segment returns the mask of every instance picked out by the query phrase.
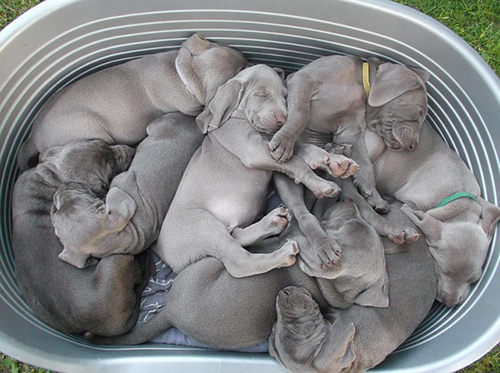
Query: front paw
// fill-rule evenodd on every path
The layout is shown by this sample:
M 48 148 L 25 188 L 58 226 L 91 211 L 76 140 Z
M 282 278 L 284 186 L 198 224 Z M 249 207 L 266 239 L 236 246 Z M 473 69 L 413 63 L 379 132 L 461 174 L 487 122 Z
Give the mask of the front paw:
M 410 227 L 400 228 L 396 226 L 393 232 L 386 235 L 393 243 L 400 245 L 404 243 L 411 243 L 415 242 L 420 238 L 420 234 L 414 229 Z
M 326 236 L 324 238 L 316 239 L 314 244 L 309 246 L 307 249 L 303 248 L 300 254 L 300 258 L 299 265 L 303 271 L 310 276 L 316 277 L 329 278 L 330 271 L 341 260 L 342 250 L 336 241 Z
M 286 138 L 278 133 L 276 133 L 270 141 L 269 144 L 269 149 L 272 157 L 276 162 L 281 163 L 287 162 L 291 158 L 293 154 L 294 148 L 294 144 L 295 142 L 291 140 Z

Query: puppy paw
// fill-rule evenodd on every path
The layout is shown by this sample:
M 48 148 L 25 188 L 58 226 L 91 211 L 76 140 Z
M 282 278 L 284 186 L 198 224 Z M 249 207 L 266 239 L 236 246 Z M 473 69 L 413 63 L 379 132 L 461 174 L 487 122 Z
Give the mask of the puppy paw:
M 324 149 L 330 153 L 339 155 L 343 155 L 347 157 L 350 157 L 352 152 L 352 144 L 344 143 L 329 143 L 324 146 Z
M 269 149 L 272 157 L 276 162 L 281 163 L 287 162 L 291 158 L 293 154 L 294 148 L 294 141 L 287 139 L 279 133 L 275 133 L 273 137 L 269 143 Z
M 312 192 L 316 198 L 326 198 L 324 197 L 332 198 L 338 196 L 341 192 L 340 187 L 336 184 L 332 182 L 322 179 L 317 182 L 313 185 L 307 186 Z
M 275 253 L 278 255 L 282 258 L 282 264 L 278 267 L 276 268 L 287 267 L 292 266 L 296 261 L 296 256 L 299 252 L 299 246 L 297 242 L 292 240 L 285 242 L 285 244 Z
M 291 210 L 283 206 L 279 206 L 267 214 L 263 219 L 268 225 L 270 235 L 278 235 L 284 231 L 288 226 L 292 218 L 292 214 Z

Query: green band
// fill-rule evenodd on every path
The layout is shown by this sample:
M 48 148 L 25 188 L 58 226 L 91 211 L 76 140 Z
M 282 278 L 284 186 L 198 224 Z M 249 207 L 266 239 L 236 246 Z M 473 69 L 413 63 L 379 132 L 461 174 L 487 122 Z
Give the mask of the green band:
M 442 207 L 455 200 L 461 198 L 470 198 L 476 201 L 477 201 L 477 198 L 473 195 L 471 193 L 465 192 L 457 192 L 447 197 L 438 203 L 436 207 Z

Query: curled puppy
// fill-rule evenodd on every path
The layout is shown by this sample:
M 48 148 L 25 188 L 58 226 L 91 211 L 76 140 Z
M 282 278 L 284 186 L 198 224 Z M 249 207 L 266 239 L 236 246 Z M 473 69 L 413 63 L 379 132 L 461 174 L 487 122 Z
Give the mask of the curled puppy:
M 24 170 L 31 166 L 39 153 L 52 146 L 90 139 L 101 139 L 111 144 L 124 144 L 135 146 L 146 137 L 146 128 L 148 123 L 166 113 L 179 111 L 188 115 L 196 116 L 211 99 L 219 87 L 247 66 L 246 58 L 238 51 L 227 46 L 209 41 L 196 32 L 182 43 L 180 50 L 165 52 L 142 57 L 126 63 L 108 68 L 85 77 L 69 85 L 58 92 L 45 104 L 35 119 L 32 133 L 21 148 L 18 159 L 19 169 Z
M 388 252 L 395 252 L 395 248 L 405 247 L 406 251 L 386 256 L 387 270 L 390 283 L 389 296 L 390 302 L 387 308 L 370 307 L 354 305 L 346 309 L 338 309 L 323 306 L 313 292 L 302 284 L 287 288 L 280 292 L 275 303 L 278 317 L 269 339 L 270 354 L 275 357 L 288 369 L 294 372 L 341 373 L 357 373 L 364 372 L 378 365 L 392 352 L 405 341 L 424 319 L 432 307 L 436 295 L 437 279 L 427 244 L 424 239 L 410 244 L 404 243 L 400 246 L 383 237 L 384 246 Z M 411 224 L 399 208 L 401 204 L 394 202 L 387 218 L 391 221 L 403 221 L 407 224 Z M 324 313 L 315 311 L 319 304 Z
M 93 195 L 83 186 L 62 184 L 54 195 L 54 206 L 51 215 L 56 234 L 64 245 L 64 249 L 59 256 L 63 260 L 79 268 L 95 264 L 98 258 L 102 258 L 112 254 L 139 254 L 150 246 L 157 238 L 164 219 L 186 167 L 192 155 L 202 142 L 203 136 L 195 122 L 195 118 L 179 113 L 170 113 L 152 122 L 147 128 L 148 137 L 138 145 L 135 156 L 128 170 L 115 177 L 110 184 L 110 189 L 104 201 Z
M 280 162 L 285 162 L 292 156 L 296 140 L 322 146 L 333 141 L 353 144 L 351 157 L 361 168 L 353 177 L 355 183 L 372 207 L 381 212 L 387 212 L 387 205 L 376 189 L 373 168 L 363 138 L 363 134 L 367 128 L 375 131 L 391 150 L 411 151 L 417 146 L 419 139 L 419 131 L 427 112 L 427 93 L 425 83 L 429 77 L 426 72 L 373 58 L 366 61 L 353 57 L 333 55 L 320 58 L 310 63 L 287 78 L 289 120 L 273 137 L 269 144 L 273 158 Z
M 114 175 L 125 170 L 129 166 L 134 152 L 132 148 L 122 145 L 109 146 L 103 140 L 93 140 L 50 148 L 42 154 L 40 164 L 34 168 L 22 173 L 15 184 L 12 199 L 12 209 L 13 225 L 12 236 L 16 270 L 16 277 L 20 293 L 35 315 L 48 325 L 62 332 L 75 333 L 91 332 L 109 336 L 121 334 L 133 327 L 138 316 L 140 295 L 149 278 L 149 267 L 146 256 L 113 255 L 100 261 L 96 266 L 80 270 L 60 260 L 58 256 L 63 249 L 61 242 L 55 234 L 50 215 L 53 202 L 53 195 L 61 184 L 74 182 L 86 185 L 94 193 L 101 196 L 107 191 L 109 181 Z
M 382 195 L 394 198 L 406 204 L 402 209 L 423 233 L 433 255 L 439 280 L 439 288 L 437 299 L 449 307 L 453 307 L 463 302 L 469 294 L 472 284 L 480 278 L 491 240 L 500 217 L 500 208 L 481 198 L 481 190 L 476 178 L 457 153 L 452 150 L 427 122 L 421 128 L 419 145 L 412 153 L 391 151 L 376 133 L 367 130 L 365 134 L 365 142 L 374 165 L 377 187 Z
M 289 286 L 279 292 L 276 301 L 277 319 L 269 339 L 269 354 L 274 357 L 290 371 L 298 373 L 314 372 L 323 373 L 343 372 L 351 366 L 356 356 L 354 351 L 353 340 L 355 333 L 354 324 L 349 319 L 341 318 L 329 321 L 324 318 L 318 305 L 306 289 L 293 286 Z

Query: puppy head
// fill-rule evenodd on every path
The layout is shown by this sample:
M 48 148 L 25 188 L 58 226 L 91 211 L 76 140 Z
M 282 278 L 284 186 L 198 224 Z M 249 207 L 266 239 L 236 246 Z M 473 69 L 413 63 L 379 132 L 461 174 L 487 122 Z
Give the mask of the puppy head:
M 415 149 L 418 144 L 420 129 L 427 114 L 427 92 L 425 84 L 429 77 L 428 73 L 422 70 L 407 67 L 391 63 L 382 63 L 378 67 L 372 83 L 368 99 L 367 118 L 368 128 L 381 136 L 389 149 L 396 151 L 410 151 Z
M 51 219 L 56 233 L 65 249 L 60 253 L 59 258 L 79 268 L 83 268 L 92 265 L 91 256 L 99 258 L 112 254 L 113 250 L 126 248 L 129 244 L 128 240 L 120 234 L 125 228 L 135 212 L 136 205 L 129 195 L 117 188 L 112 188 L 106 198 L 106 203 L 96 196 L 90 188 L 82 184 L 71 183 L 60 185 L 53 198 L 54 203 L 51 212 Z
M 41 167 L 45 167 L 51 170 L 57 176 L 59 183 L 78 183 L 87 185 L 92 191 L 100 195 L 104 194 L 108 188 L 111 180 L 115 175 L 126 170 L 129 166 L 135 153 L 134 149 L 125 145 L 109 145 L 101 140 L 91 140 L 67 144 L 63 146 L 55 146 L 48 149 L 40 156 Z
M 188 90 L 197 98 L 200 103 L 204 105 L 212 99 L 218 88 L 241 71 L 248 66 L 248 62 L 242 53 L 228 46 L 222 44 L 209 41 L 199 34 L 195 33 L 183 43 L 176 60 L 176 68 L 179 75 Z
M 471 285 L 479 280 L 482 274 L 482 267 L 486 259 L 489 246 L 490 239 L 481 225 L 475 222 L 441 222 L 427 213 L 419 211 L 411 211 L 406 209 L 403 210 L 423 233 L 434 260 L 438 283 L 437 299 L 449 307 L 453 307 L 463 302 L 470 293 Z
M 353 363 L 356 357 L 353 341 L 355 333 L 355 327 L 350 319 L 333 317 L 333 323 L 327 322 L 321 313 L 317 304 L 308 291 L 300 287 L 289 286 L 282 290 L 276 298 L 277 320 L 273 327 L 269 340 L 269 352 L 288 369 L 292 371 L 325 373 L 334 371 L 339 372 L 346 371 Z
M 246 119 L 257 131 L 271 134 L 275 133 L 284 123 L 287 117 L 286 100 L 286 88 L 284 82 L 284 72 L 280 69 L 274 69 L 265 65 L 255 65 L 244 70 L 235 77 L 219 88 L 216 95 L 201 114 L 197 117 L 196 121 L 204 133 L 219 127 L 231 116 Z

